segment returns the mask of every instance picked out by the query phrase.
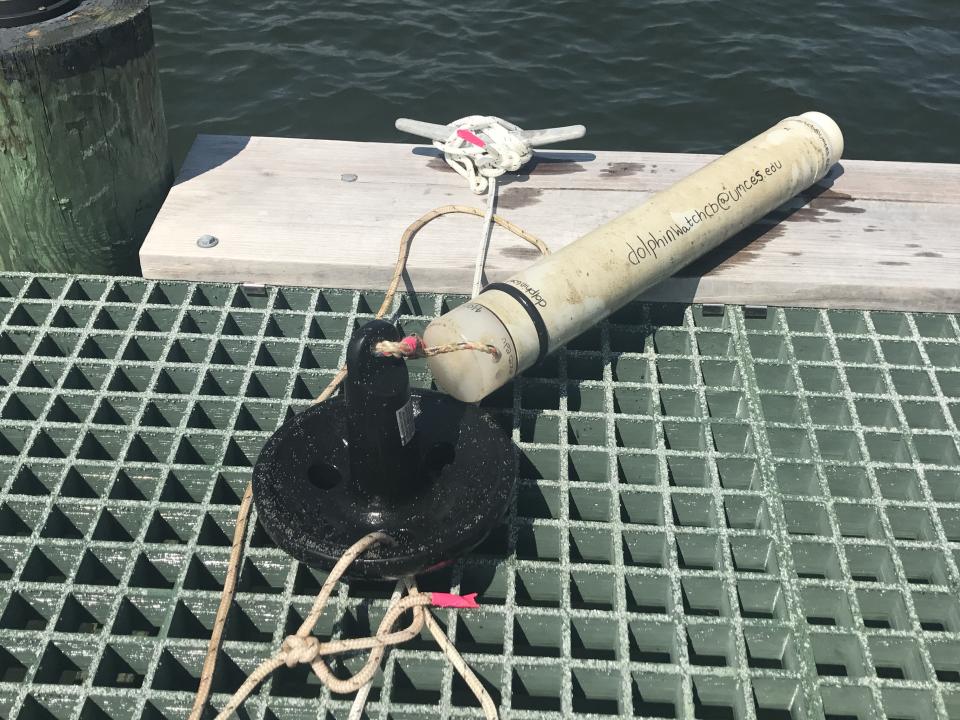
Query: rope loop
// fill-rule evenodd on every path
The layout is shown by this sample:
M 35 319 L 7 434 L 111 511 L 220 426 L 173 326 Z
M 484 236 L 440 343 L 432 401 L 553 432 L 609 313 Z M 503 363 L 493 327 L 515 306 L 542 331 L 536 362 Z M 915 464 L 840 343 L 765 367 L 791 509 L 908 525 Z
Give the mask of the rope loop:
M 496 178 L 507 172 L 516 172 L 532 158 L 533 150 L 529 142 L 522 134 L 521 128 L 498 117 L 493 116 L 471 115 L 449 123 L 454 129 L 445 141 L 434 141 L 434 145 L 443 152 L 446 162 L 470 183 L 471 190 L 478 195 L 486 191 L 490 178 Z
M 402 580 L 408 594 L 392 601 L 373 636 L 322 641 L 311 634 L 325 607 L 334 587 L 355 559 L 375 545 L 393 541 L 383 533 L 369 533 L 346 550 L 326 579 L 312 607 L 297 633 L 286 637 L 277 653 L 253 670 L 218 714 L 216 720 L 228 720 L 258 685 L 281 666 L 292 668 L 299 664 L 309 664 L 319 680 L 333 692 L 340 694 L 361 691 L 376 673 L 388 647 L 406 642 L 417 636 L 425 625 L 451 663 L 477 698 L 487 720 L 497 719 L 496 706 L 481 682 L 468 666 L 431 614 L 428 607 L 434 604 L 431 594 L 420 592 L 411 576 Z M 367 658 L 360 670 L 345 679 L 336 677 L 324 661 L 322 656 L 358 652 L 369 651 Z M 408 610 L 413 612 L 410 624 L 397 630 L 392 629 Z M 472 596 L 456 598 L 467 603 L 462 607 L 477 607 Z M 443 601 L 441 593 L 440 607 L 452 607 Z

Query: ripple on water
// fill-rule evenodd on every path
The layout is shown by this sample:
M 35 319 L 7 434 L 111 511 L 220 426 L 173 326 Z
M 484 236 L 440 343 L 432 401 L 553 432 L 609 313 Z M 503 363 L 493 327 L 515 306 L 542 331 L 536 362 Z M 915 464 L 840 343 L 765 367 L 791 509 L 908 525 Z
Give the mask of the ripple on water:
M 153 7 L 167 115 L 178 162 L 197 132 L 208 132 L 381 140 L 407 140 L 393 129 L 393 118 L 403 115 L 446 121 L 473 112 L 501 114 L 525 126 L 581 122 L 589 126 L 584 148 L 720 153 L 787 115 L 816 108 L 834 115 L 845 129 L 848 157 L 957 162 L 956 119 L 960 114 L 960 73 L 953 72 L 960 54 L 960 2 L 905 3 L 898 0 L 801 3 L 762 2 L 734 4 L 704 0 L 608 1 L 553 0 L 466 2 L 360 0 L 308 3 L 274 0 L 264 3 L 154 0 Z

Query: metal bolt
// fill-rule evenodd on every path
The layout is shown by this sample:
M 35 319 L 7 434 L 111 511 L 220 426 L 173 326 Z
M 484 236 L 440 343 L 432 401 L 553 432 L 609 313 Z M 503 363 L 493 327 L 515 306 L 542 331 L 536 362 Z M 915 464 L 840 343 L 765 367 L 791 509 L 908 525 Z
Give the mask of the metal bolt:
M 345 173 L 340 176 L 341 181 L 346 182 L 355 182 L 358 178 L 357 174 L 349 173 Z
M 197 246 L 201 248 L 207 249 L 212 248 L 218 245 L 219 241 L 217 237 L 207 234 L 205 234 L 198 238 L 196 242 Z
M 257 283 L 245 283 L 241 286 L 245 295 L 249 297 L 267 297 L 266 285 Z

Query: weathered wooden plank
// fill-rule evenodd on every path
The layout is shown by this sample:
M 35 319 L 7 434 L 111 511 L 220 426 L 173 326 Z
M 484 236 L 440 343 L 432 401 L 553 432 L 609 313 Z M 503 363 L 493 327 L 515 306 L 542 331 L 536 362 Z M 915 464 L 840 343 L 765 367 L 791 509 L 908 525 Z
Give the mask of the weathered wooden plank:
M 359 184 L 373 181 L 440 185 L 459 188 L 464 182 L 443 161 L 433 147 L 401 144 L 234 136 L 200 135 L 181 169 L 179 181 L 198 175 L 242 152 L 245 171 L 271 177 L 278 173 L 292 181 L 297 178 L 338 180 L 342 173 L 356 174 Z M 523 185 L 533 181 L 538 189 L 562 188 L 659 192 L 713 159 L 716 155 L 640 152 L 538 151 L 535 158 L 512 182 Z M 955 203 L 960 195 L 960 164 L 915 163 L 842 160 L 843 171 L 835 170 L 824 183 L 831 183 L 830 192 L 856 199 L 898 200 Z
M 434 207 L 452 203 L 479 206 L 479 200 L 430 148 L 396 144 L 211 136 L 199 137 L 140 253 L 145 276 L 152 277 L 355 287 L 384 287 L 391 274 L 400 233 L 413 220 Z M 682 273 L 648 292 L 647 297 L 703 301 L 953 311 L 960 309 L 960 249 L 954 230 L 960 223 L 960 165 L 845 161 L 827 179 Z M 542 154 L 527 173 L 502 182 L 497 212 L 559 248 L 707 163 L 713 156 L 652 153 L 554 151 Z M 468 291 L 480 229 L 478 218 L 450 215 L 432 223 L 416 236 L 408 265 L 409 280 L 418 291 Z M 536 259 L 536 251 L 504 231 L 496 229 L 488 259 L 487 279 L 501 280 Z M 200 249 L 195 241 L 202 234 L 216 235 L 221 243 L 213 249 Z

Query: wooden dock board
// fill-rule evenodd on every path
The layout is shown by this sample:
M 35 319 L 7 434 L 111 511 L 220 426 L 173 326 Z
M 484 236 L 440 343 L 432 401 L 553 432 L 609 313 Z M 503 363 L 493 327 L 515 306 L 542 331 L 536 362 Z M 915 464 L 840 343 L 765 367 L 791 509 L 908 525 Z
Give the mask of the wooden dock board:
M 421 214 L 445 204 L 481 204 L 431 146 L 235 136 L 199 136 L 139 254 L 145 277 L 155 278 L 359 288 L 384 288 L 391 275 L 402 230 Z M 685 301 L 960 312 L 960 165 L 844 160 L 823 182 L 676 276 L 645 293 L 646 298 Z M 550 151 L 540 153 L 522 174 L 502 182 L 497 212 L 558 249 L 709 162 L 715 156 L 637 152 Z M 416 236 L 408 263 L 408 280 L 417 291 L 469 292 L 481 223 L 475 216 L 448 216 L 434 221 Z M 489 281 L 503 280 L 537 258 L 536 251 L 504 230 L 495 229 L 485 274 Z M 214 249 L 198 248 L 197 237 L 211 233 L 221 241 Z

